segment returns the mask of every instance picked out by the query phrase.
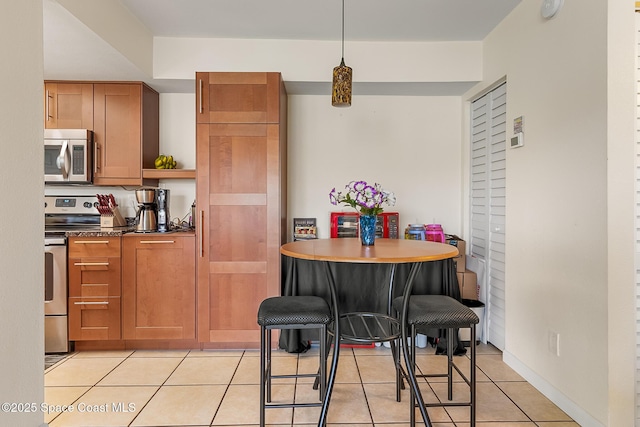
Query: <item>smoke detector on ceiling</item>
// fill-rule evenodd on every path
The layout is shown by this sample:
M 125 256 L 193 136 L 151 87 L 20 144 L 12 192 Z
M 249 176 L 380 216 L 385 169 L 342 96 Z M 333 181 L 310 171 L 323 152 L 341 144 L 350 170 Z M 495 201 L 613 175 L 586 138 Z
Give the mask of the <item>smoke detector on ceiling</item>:
M 543 0 L 541 8 L 541 14 L 543 18 L 547 19 L 551 19 L 559 11 L 563 4 L 563 0 Z

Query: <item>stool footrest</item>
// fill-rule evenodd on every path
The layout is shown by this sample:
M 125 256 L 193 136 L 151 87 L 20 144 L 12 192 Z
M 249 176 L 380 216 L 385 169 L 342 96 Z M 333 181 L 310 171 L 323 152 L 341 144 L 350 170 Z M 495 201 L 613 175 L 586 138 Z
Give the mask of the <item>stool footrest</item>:
M 340 317 L 341 335 L 340 339 L 350 341 L 356 343 L 375 343 L 392 341 L 398 338 L 401 333 L 400 323 L 396 318 L 379 313 L 361 312 L 344 313 Z
M 468 407 L 472 405 L 472 403 L 470 402 L 444 402 L 440 403 L 425 403 L 425 407 L 440 407 L 447 406 L 464 407 Z
M 267 404 L 266 403 L 265 408 L 290 408 L 311 407 L 318 407 L 322 406 L 322 402 L 317 402 L 319 403 L 303 403 L 275 404 Z
M 320 374 L 319 373 L 313 374 L 309 373 L 311 374 L 298 374 L 278 375 L 271 375 L 271 379 L 286 378 L 319 378 Z

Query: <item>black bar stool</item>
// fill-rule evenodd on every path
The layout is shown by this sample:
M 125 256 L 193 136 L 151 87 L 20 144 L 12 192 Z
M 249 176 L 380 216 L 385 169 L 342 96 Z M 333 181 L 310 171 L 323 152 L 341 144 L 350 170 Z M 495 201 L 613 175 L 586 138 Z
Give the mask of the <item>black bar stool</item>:
M 453 298 L 443 295 L 410 295 L 411 289 L 409 293 L 405 292 L 405 296 L 394 299 L 393 305 L 395 310 L 401 314 L 403 332 L 402 346 L 409 346 L 408 354 L 409 360 L 405 357 L 408 378 L 412 386 L 411 391 L 410 405 L 411 409 L 410 418 L 411 427 L 415 426 L 415 409 L 416 399 L 426 426 L 432 426 L 425 408 L 435 406 L 470 406 L 470 426 L 474 427 L 476 423 L 476 326 L 479 322 L 479 318 L 472 310 Z M 447 329 L 447 373 L 432 374 L 416 375 L 415 354 L 415 343 L 416 333 L 426 329 Z M 425 377 L 447 377 L 448 387 L 448 401 L 425 404 L 416 380 Z M 451 338 L 459 328 L 470 328 L 470 372 L 468 378 L 455 363 L 453 359 L 453 347 Z M 469 387 L 469 401 L 463 402 L 451 402 L 453 398 L 453 372 L 454 368 Z
M 327 377 L 326 373 L 328 330 L 329 324 L 333 322 L 333 315 L 330 306 L 323 298 L 314 296 L 279 296 L 265 299 L 259 306 L 257 317 L 257 322 L 261 327 L 260 368 L 260 427 L 265 426 L 265 408 L 276 408 L 321 407 L 325 398 L 327 387 Z M 320 346 L 319 355 L 319 368 L 317 374 L 305 374 L 271 375 L 271 337 L 273 329 L 318 329 Z M 271 383 L 273 378 L 300 378 L 303 377 L 315 377 L 319 391 L 319 402 L 270 404 L 271 400 Z

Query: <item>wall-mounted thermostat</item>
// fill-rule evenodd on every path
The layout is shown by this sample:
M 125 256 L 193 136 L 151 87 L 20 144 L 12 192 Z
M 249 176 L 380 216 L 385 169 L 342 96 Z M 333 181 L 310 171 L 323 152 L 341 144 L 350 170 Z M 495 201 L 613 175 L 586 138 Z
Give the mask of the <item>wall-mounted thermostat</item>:
M 517 133 L 511 138 L 510 143 L 510 147 L 513 148 L 522 147 L 524 143 L 524 139 L 523 134 L 524 133 L 520 132 L 518 133 Z

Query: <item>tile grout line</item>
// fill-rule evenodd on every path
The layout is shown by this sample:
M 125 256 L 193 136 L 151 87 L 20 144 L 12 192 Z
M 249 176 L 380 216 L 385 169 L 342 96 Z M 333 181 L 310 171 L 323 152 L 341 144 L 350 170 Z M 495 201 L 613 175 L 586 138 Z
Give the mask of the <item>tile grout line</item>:
M 133 354 L 133 352 L 128 355 L 128 356 L 124 358 L 115 366 L 95 383 L 89 386 L 89 388 L 70 404 L 74 405 L 77 402 L 84 396 L 88 393 L 101 381 L 114 370 Z M 63 411 L 50 420 L 49 424 L 54 421 L 64 413 Z M 69 356 L 68 358 L 64 359 L 65 362 L 74 357 L 79 353 L 74 352 L 74 355 Z M 70 386 L 65 386 L 68 387 Z
M 128 426 L 132 425 L 149 403 L 158 393 L 161 389 L 166 383 L 169 378 L 173 375 L 177 369 L 186 358 L 190 351 L 188 351 L 185 356 L 183 356 L 181 361 L 176 366 L 162 383 L 158 386 L 156 390 L 144 404 L 143 404 L 141 409 L 140 409 L 129 423 Z M 127 358 L 127 359 L 131 357 L 137 351 L 133 351 Z
M 213 423 L 220 409 L 229 390 L 234 378 L 238 371 L 239 367 L 246 355 L 247 349 L 243 350 L 241 355 L 235 368 L 233 373 L 230 378 L 228 384 L 226 384 L 225 390 L 221 397 L 220 401 L 217 407 L 209 424 L 209 426 L 213 426 Z
M 476 361 L 476 369 L 481 371 L 500 392 L 516 406 L 525 416 L 529 421 L 533 423 L 537 426 L 538 425 L 520 406 L 501 388 L 496 381 L 495 381 L 490 377 L 488 373 L 483 370 L 478 366 L 477 365 L 477 359 Z M 514 382 L 527 382 L 525 381 L 511 381 Z
M 360 383 L 365 400 L 371 421 L 371 425 L 375 427 L 375 424 L 367 395 L 365 388 L 364 383 L 358 362 L 358 358 L 356 352 L 351 349 L 352 351 L 352 355 L 354 358 L 354 362 L 356 366 L 356 370 L 358 374 L 359 380 L 360 378 Z

